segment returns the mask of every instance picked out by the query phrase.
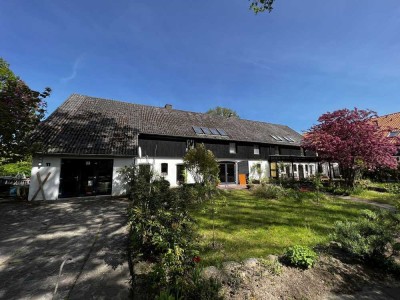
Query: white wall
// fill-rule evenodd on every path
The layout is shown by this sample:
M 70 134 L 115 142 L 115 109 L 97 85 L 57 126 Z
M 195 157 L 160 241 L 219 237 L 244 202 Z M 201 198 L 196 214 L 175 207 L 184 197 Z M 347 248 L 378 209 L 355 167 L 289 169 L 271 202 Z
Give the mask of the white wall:
M 259 180 L 265 177 L 268 178 L 270 177 L 270 172 L 269 165 L 268 161 L 262 160 L 250 160 L 249 163 L 249 177 L 250 179 Z M 261 164 L 261 168 L 262 172 L 261 177 L 260 179 L 259 176 L 257 172 L 252 172 L 252 167 L 257 164 Z
M 120 172 L 123 168 L 127 166 L 131 166 L 133 163 L 133 158 L 114 158 L 113 167 L 113 171 L 112 192 L 112 196 L 118 196 L 126 194 L 126 187 L 124 184 L 124 177 L 122 173 Z
M 138 165 L 143 164 L 150 164 L 152 165 L 156 175 L 163 176 L 166 180 L 170 182 L 171 187 L 175 187 L 178 186 L 177 180 L 177 165 L 179 165 L 183 164 L 183 159 L 169 158 L 158 158 L 154 159 L 154 158 L 149 157 L 147 158 L 143 158 L 137 159 L 137 163 Z M 167 163 L 168 165 L 168 173 L 166 174 L 162 174 L 161 171 L 161 163 Z M 189 183 L 194 183 L 194 180 L 192 176 L 188 171 L 187 173 L 186 182 Z
M 38 166 L 39 162 L 39 158 L 34 156 L 32 164 L 31 179 L 29 190 L 28 200 L 32 200 L 34 195 L 39 188 L 39 182 L 37 176 L 38 172 L 41 176 L 42 184 L 47 174 L 51 173 L 50 174 L 47 180 L 44 184 L 43 187 L 45 199 L 43 199 L 42 193 L 40 191 L 36 196 L 35 200 L 58 200 L 58 195 L 60 179 L 61 161 L 60 157 L 45 157 L 41 160 L 42 166 L 40 167 Z

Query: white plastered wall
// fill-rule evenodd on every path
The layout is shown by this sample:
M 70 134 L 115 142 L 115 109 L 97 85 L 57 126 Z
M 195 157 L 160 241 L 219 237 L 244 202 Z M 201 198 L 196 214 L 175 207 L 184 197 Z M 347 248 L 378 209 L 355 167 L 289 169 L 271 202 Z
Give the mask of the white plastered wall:
M 156 175 L 164 177 L 166 180 L 170 182 L 170 187 L 174 187 L 178 186 L 177 179 L 177 165 L 182 165 L 183 163 L 183 159 L 171 158 L 153 158 L 149 157 L 147 158 L 138 158 L 137 161 L 137 165 L 144 164 L 148 164 L 152 165 Z M 168 165 L 168 173 L 166 174 L 162 174 L 161 171 L 161 164 L 163 163 L 167 163 Z M 186 175 L 186 183 L 194 183 L 194 179 L 193 178 L 189 172 L 187 172 Z
M 31 177 L 28 199 L 31 200 L 36 192 L 39 188 L 39 183 L 37 175 L 38 171 L 43 182 L 48 173 L 50 173 L 49 177 L 43 187 L 45 199 L 43 197 L 41 192 L 38 193 L 34 200 L 57 200 L 58 199 L 60 182 L 61 166 L 61 158 L 59 157 L 47 156 L 42 157 L 44 158 L 34 157 L 32 166 Z M 133 162 L 133 158 L 113 158 L 113 171 L 112 192 L 112 196 L 119 196 L 126 193 L 126 189 L 123 183 L 123 177 L 120 171 L 126 166 L 130 166 Z M 76 159 L 111 159 L 108 157 L 87 157 L 83 158 L 81 157 Z M 39 162 L 41 162 L 41 167 L 39 167 Z
M 259 180 L 263 178 L 269 178 L 270 176 L 270 167 L 268 161 L 264 160 L 251 160 L 247 163 L 249 163 L 249 177 L 250 179 Z M 261 169 L 262 173 L 261 174 L 261 178 L 259 178 L 259 174 L 256 172 L 252 171 L 252 167 L 257 164 L 261 164 Z
M 45 199 L 43 197 L 41 192 L 37 193 L 37 195 L 34 200 L 57 200 L 58 198 L 59 185 L 60 181 L 61 159 L 57 157 L 46 156 L 41 159 L 38 157 L 34 157 L 32 164 L 31 178 L 29 190 L 28 200 L 32 200 L 39 188 L 39 181 L 37 175 L 39 173 L 42 183 L 43 183 L 47 175 L 49 174 L 47 181 L 43 184 L 43 188 Z M 41 163 L 41 166 L 38 164 Z
M 132 158 L 114 158 L 113 166 L 112 187 L 112 196 L 120 196 L 126 194 L 126 187 L 124 183 L 124 179 L 125 179 L 122 173 L 121 172 L 124 167 L 128 166 L 132 166 L 134 159 Z

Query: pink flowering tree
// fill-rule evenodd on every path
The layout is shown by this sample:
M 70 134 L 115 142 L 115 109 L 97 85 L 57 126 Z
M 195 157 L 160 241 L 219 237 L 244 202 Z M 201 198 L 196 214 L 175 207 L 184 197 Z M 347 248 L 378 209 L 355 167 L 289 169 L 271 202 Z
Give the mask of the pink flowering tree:
M 394 156 L 398 148 L 392 143 L 391 143 L 384 133 L 384 129 L 379 127 L 372 118 L 376 117 L 376 113 L 370 110 L 362 110 L 355 108 L 353 110 L 343 109 L 323 114 L 318 120 L 319 124 L 312 126 L 305 136 L 302 145 L 304 149 L 314 151 L 318 154 L 322 161 L 339 163 L 340 170 L 346 185 L 353 188 L 356 175 L 364 170 L 374 170 L 380 167 L 384 167 L 392 169 L 397 167 L 397 162 Z
M 21 160 L 31 153 L 35 142 L 29 139 L 31 133 L 45 116 L 46 108 L 46 103 L 44 99 L 50 95 L 50 88 L 47 88 L 42 92 L 33 91 L 18 77 L 9 69 L 9 65 L 0 57 L 0 165 Z

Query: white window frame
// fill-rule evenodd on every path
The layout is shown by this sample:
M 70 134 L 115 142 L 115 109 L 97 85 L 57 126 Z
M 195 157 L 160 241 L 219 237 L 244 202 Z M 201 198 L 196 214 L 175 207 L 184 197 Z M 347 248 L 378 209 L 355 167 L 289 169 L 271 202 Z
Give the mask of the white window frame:
M 229 143 L 229 153 L 232 154 L 236 154 L 237 150 L 236 152 L 236 143 Z
M 254 147 L 254 155 L 260 155 L 260 149 L 259 145 L 255 144 Z

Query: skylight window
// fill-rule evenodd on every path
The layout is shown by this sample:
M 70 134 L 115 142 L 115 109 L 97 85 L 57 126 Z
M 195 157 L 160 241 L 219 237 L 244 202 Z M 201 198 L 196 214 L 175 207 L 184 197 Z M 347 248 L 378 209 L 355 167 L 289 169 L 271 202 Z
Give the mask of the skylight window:
M 223 130 L 219 128 L 210 128 L 206 127 L 192 126 L 192 128 L 198 136 L 199 135 L 205 135 L 224 136 L 228 136 L 226 132 Z
M 280 136 L 272 135 L 270 136 L 277 141 L 283 141 L 283 140 Z
M 196 134 L 204 134 L 201 128 L 196 126 L 192 126 L 192 127 Z
M 223 129 L 217 128 L 216 130 L 218 131 L 220 135 L 224 136 L 228 136 L 228 135 Z
M 394 137 L 399 136 L 400 132 L 400 131 L 391 131 L 388 135 L 388 137 Z
M 205 127 L 201 127 L 201 130 L 206 134 L 211 135 L 211 133 L 210 129 Z
M 217 130 L 216 128 L 210 128 L 211 133 L 214 135 L 220 135 L 220 134 Z

